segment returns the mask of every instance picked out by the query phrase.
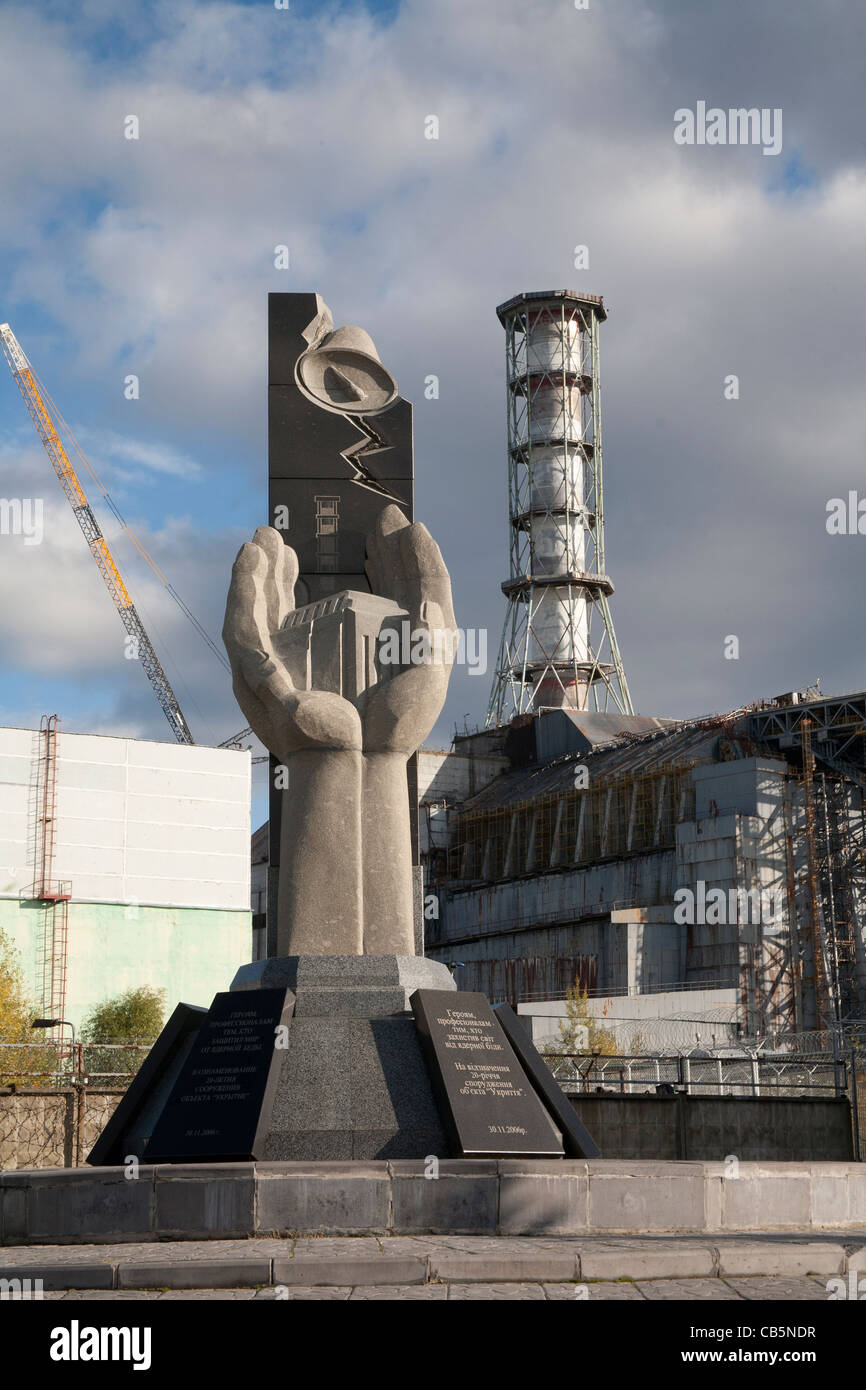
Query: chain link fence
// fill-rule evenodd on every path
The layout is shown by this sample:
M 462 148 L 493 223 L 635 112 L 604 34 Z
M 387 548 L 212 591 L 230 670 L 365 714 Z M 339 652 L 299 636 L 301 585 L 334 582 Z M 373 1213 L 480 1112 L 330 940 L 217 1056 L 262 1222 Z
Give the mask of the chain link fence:
M 150 1049 L 150 1044 L 76 1043 L 47 1041 L 38 1043 L 0 1043 L 0 1169 L 72 1167 L 82 1164 Z

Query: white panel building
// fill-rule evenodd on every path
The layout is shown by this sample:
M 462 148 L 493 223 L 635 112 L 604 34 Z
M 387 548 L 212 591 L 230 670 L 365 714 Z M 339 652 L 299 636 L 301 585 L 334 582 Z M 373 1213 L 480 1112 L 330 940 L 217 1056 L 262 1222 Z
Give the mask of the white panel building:
M 214 993 L 227 988 L 237 966 L 251 959 L 250 888 L 250 753 L 242 751 L 59 732 L 53 750 L 45 730 L 0 729 L 0 927 L 14 942 L 34 1004 L 55 1009 L 62 998 L 66 1017 L 78 1026 L 89 1007 L 142 983 L 164 989 L 168 1011 L 179 1001 L 209 1005 Z

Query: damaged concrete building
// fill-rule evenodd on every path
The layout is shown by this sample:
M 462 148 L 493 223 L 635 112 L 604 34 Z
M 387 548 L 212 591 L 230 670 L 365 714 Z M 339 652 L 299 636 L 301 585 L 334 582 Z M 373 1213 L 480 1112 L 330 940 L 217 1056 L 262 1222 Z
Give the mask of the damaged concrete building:
M 729 1039 L 822 1029 L 866 1014 L 866 970 L 864 818 L 866 695 L 808 699 L 793 694 L 727 715 L 685 722 L 560 709 L 519 716 L 508 725 L 456 738 L 452 758 L 476 769 L 478 791 L 459 802 L 437 794 L 435 778 L 421 800 L 428 891 L 437 901 L 425 924 L 425 952 L 454 966 L 458 987 L 517 1002 L 529 1013 L 534 1001 L 561 1000 L 576 981 L 595 998 L 628 1001 L 627 1016 L 645 999 L 649 1016 L 669 1017 L 691 999 L 695 1015 L 729 1019 Z
M 599 355 L 599 333 L 609 314 L 600 296 L 558 290 L 520 293 L 496 308 L 505 336 L 510 573 L 501 586 L 507 607 L 484 731 L 455 739 L 452 757 L 465 769 L 459 779 L 442 770 L 421 793 L 428 892 L 425 950 L 453 966 L 459 987 L 514 1001 L 533 1018 L 534 1037 L 549 1035 L 571 985 L 586 991 L 592 1015 L 614 1025 L 620 1052 L 662 1046 L 722 1048 L 740 1041 L 830 1029 L 866 1014 L 866 942 L 864 938 L 864 808 L 866 697 L 794 692 L 724 715 L 684 721 L 636 715 L 609 605 L 614 588 L 605 558 Z

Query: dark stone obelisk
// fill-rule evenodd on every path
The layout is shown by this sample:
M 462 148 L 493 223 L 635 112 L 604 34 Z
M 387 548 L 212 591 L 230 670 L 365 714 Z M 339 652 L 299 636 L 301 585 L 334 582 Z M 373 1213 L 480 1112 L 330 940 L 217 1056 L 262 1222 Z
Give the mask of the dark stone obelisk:
M 271 293 L 268 297 L 268 403 L 269 525 L 275 526 L 298 554 L 300 570 L 296 588 L 296 607 L 343 590 L 370 591 L 365 571 L 365 541 L 384 505 L 390 501 L 399 506 L 409 521 L 414 520 L 413 410 L 411 403 L 398 395 L 393 404 L 370 419 L 318 405 L 300 389 L 296 376 L 298 360 L 311 344 L 304 335 L 324 307 L 316 293 Z M 266 954 L 277 955 L 276 932 L 282 796 L 272 777 L 269 801 L 269 853 Z M 413 863 L 418 864 L 417 815 L 417 765 L 415 757 L 409 759 L 407 794 L 412 809 Z

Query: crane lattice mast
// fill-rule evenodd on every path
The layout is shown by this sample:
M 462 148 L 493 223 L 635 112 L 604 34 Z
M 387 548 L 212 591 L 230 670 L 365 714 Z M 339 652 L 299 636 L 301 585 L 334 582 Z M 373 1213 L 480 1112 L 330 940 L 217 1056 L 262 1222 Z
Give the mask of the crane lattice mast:
M 61 439 L 32 367 L 8 324 L 1 324 L 0 339 L 7 361 L 42 442 L 79 524 L 127 633 L 134 640 L 139 659 L 177 741 L 186 744 L 193 744 L 194 740 L 173 690 L 147 634 Z

